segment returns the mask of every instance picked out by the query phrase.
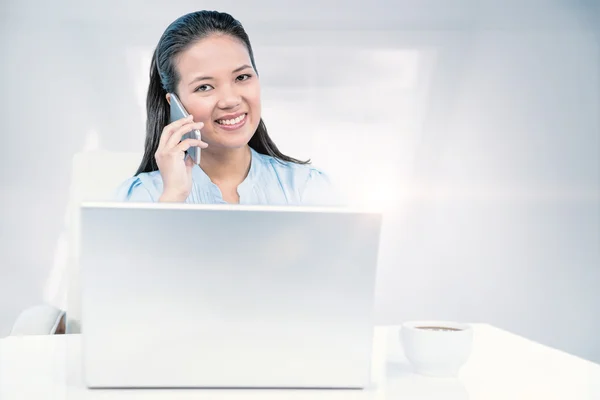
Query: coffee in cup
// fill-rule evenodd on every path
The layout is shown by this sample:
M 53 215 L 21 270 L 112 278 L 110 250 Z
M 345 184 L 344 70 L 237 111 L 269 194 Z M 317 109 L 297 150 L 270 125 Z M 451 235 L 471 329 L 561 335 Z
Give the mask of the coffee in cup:
M 417 326 L 416 329 L 428 330 L 435 331 L 458 331 L 462 329 L 460 329 L 451 327 L 431 326 Z

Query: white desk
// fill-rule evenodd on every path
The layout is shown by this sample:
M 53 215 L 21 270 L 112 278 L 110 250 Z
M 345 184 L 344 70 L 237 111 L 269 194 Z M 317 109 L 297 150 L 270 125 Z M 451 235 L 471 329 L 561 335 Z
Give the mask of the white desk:
M 485 324 L 474 324 L 474 343 L 471 358 L 461 371 L 459 379 L 446 379 L 426 378 L 413 374 L 402 353 L 397 327 L 376 327 L 373 360 L 373 386 L 365 391 L 349 390 L 207 390 L 200 389 L 158 390 L 88 390 L 83 386 L 80 365 L 80 335 L 11 337 L 0 340 L 0 400 L 51 399 L 85 400 L 96 399 L 127 400 L 166 399 L 170 400 L 191 399 L 211 400 L 218 399 L 268 400 L 273 399 L 293 400 L 298 399 L 333 400 L 371 399 L 436 399 L 459 400 L 468 399 L 503 400 L 600 399 L 600 365 L 555 350 Z

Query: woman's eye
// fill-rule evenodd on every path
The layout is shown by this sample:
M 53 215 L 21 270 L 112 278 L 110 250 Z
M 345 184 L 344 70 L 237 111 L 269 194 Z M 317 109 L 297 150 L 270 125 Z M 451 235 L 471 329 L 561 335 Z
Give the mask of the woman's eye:
M 202 85 L 196 88 L 196 91 L 207 91 L 213 88 L 211 87 L 213 86 L 208 85 L 204 84 L 206 85 Z
M 252 76 L 248 74 L 243 74 L 237 77 L 238 82 L 239 81 L 244 81 L 250 78 Z

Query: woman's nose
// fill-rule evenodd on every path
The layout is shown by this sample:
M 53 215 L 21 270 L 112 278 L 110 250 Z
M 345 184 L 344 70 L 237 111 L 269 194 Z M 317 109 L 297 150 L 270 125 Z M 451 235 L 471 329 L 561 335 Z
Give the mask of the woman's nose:
M 235 88 L 231 86 L 227 86 L 222 88 L 221 94 L 218 103 L 218 107 L 224 109 L 229 109 L 234 108 L 241 103 L 241 97 Z

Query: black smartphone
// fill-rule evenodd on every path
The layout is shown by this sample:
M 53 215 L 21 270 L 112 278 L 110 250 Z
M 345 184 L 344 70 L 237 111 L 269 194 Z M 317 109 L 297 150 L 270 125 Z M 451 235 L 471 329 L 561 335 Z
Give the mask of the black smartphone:
M 170 123 L 171 123 L 180 119 L 188 117 L 188 113 L 183 106 L 181 102 L 175 94 L 171 92 L 170 97 Z M 201 151 L 200 147 L 195 146 L 191 146 L 187 151 L 188 156 L 190 156 L 194 163 L 200 165 Z M 189 138 L 201 140 L 201 133 L 199 129 L 194 129 L 182 136 L 182 140 Z

